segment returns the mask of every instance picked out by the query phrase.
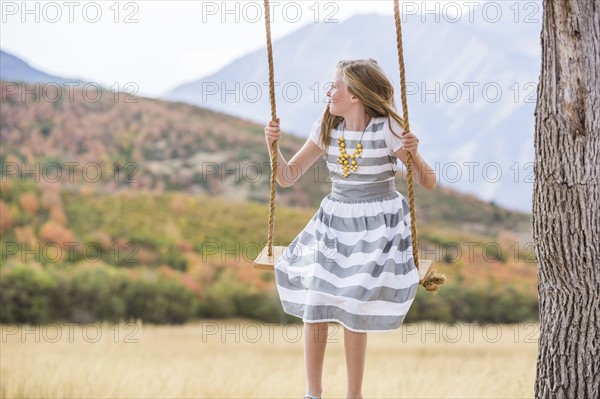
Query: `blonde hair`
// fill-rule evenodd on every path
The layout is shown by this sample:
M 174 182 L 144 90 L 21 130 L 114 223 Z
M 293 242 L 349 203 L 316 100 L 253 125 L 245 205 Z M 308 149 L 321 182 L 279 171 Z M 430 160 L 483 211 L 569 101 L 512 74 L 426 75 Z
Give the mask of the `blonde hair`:
M 391 122 L 390 118 L 394 119 L 400 126 L 403 126 L 403 120 L 396 110 L 394 98 L 394 89 L 391 82 L 379 65 L 376 60 L 369 58 L 368 59 L 346 60 L 339 61 L 336 66 L 336 70 L 340 75 L 351 94 L 357 97 L 364 107 L 365 111 L 371 118 L 380 117 L 387 117 L 391 127 Z M 344 118 L 340 116 L 336 116 L 331 114 L 328 106 L 326 106 L 322 118 L 319 142 L 325 149 L 326 155 L 331 137 L 331 130 L 340 124 Z M 393 131 L 391 132 L 398 137 L 401 137 Z

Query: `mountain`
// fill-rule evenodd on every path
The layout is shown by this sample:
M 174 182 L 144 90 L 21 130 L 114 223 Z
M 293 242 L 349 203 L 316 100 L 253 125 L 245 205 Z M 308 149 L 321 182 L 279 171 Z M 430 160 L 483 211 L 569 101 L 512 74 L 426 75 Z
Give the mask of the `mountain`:
M 473 9 L 473 21 L 463 17 L 457 23 L 441 17 L 437 22 L 429 16 L 424 24 L 420 14 L 407 17 L 403 32 L 411 128 L 421 139 L 420 150 L 428 162 L 436 168 L 439 183 L 512 208 L 529 211 L 531 206 L 533 162 L 534 155 L 533 142 L 535 97 L 540 65 L 540 50 L 539 37 L 541 18 L 521 20 L 511 12 L 510 5 L 496 3 L 504 12 L 498 22 L 485 16 L 481 6 Z M 281 118 L 283 129 L 305 138 L 312 123 L 323 112 L 326 83 L 331 80 L 336 62 L 341 59 L 375 57 L 398 87 L 399 77 L 393 17 L 372 14 L 356 16 L 339 23 L 316 23 L 307 25 L 273 43 L 278 114 Z M 194 104 L 245 118 L 264 125 L 270 114 L 266 48 L 239 58 L 214 74 L 180 86 L 169 92 L 162 98 Z
M 46 73 L 30 66 L 28 63 L 17 57 L 4 51 L 0 50 L 0 80 L 14 82 L 28 82 L 53 83 L 62 84 L 66 82 L 75 83 L 85 83 L 84 81 L 77 79 L 71 79 L 54 76 Z

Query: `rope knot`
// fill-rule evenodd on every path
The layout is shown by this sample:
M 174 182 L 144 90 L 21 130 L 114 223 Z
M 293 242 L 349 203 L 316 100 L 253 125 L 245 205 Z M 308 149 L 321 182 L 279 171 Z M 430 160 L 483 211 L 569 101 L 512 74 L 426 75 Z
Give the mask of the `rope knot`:
M 440 286 L 445 284 L 447 280 L 446 276 L 437 272 L 436 270 L 432 270 L 423 280 L 421 284 L 422 284 L 426 291 L 430 292 L 436 296 L 440 289 L 439 285 Z

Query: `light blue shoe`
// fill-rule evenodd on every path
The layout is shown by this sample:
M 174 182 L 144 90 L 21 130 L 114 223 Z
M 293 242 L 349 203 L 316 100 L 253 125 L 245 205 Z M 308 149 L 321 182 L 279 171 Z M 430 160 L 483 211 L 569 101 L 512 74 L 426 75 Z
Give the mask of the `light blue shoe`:
M 303 399 L 321 399 L 320 397 L 310 396 L 312 395 L 306 394 Z

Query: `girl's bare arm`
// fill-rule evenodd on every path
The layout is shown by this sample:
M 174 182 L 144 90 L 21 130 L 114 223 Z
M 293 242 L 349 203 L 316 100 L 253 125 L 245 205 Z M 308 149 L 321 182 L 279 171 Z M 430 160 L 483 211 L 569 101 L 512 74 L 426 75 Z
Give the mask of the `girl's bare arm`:
M 290 187 L 299 180 L 302 176 L 318 159 L 325 152 L 309 138 L 298 152 L 287 162 L 278 147 L 278 164 L 276 178 L 277 182 L 282 187 Z M 281 133 L 279 125 L 279 117 L 276 122 L 270 121 L 265 130 L 266 139 L 270 158 L 271 160 L 271 143 L 281 137 Z

